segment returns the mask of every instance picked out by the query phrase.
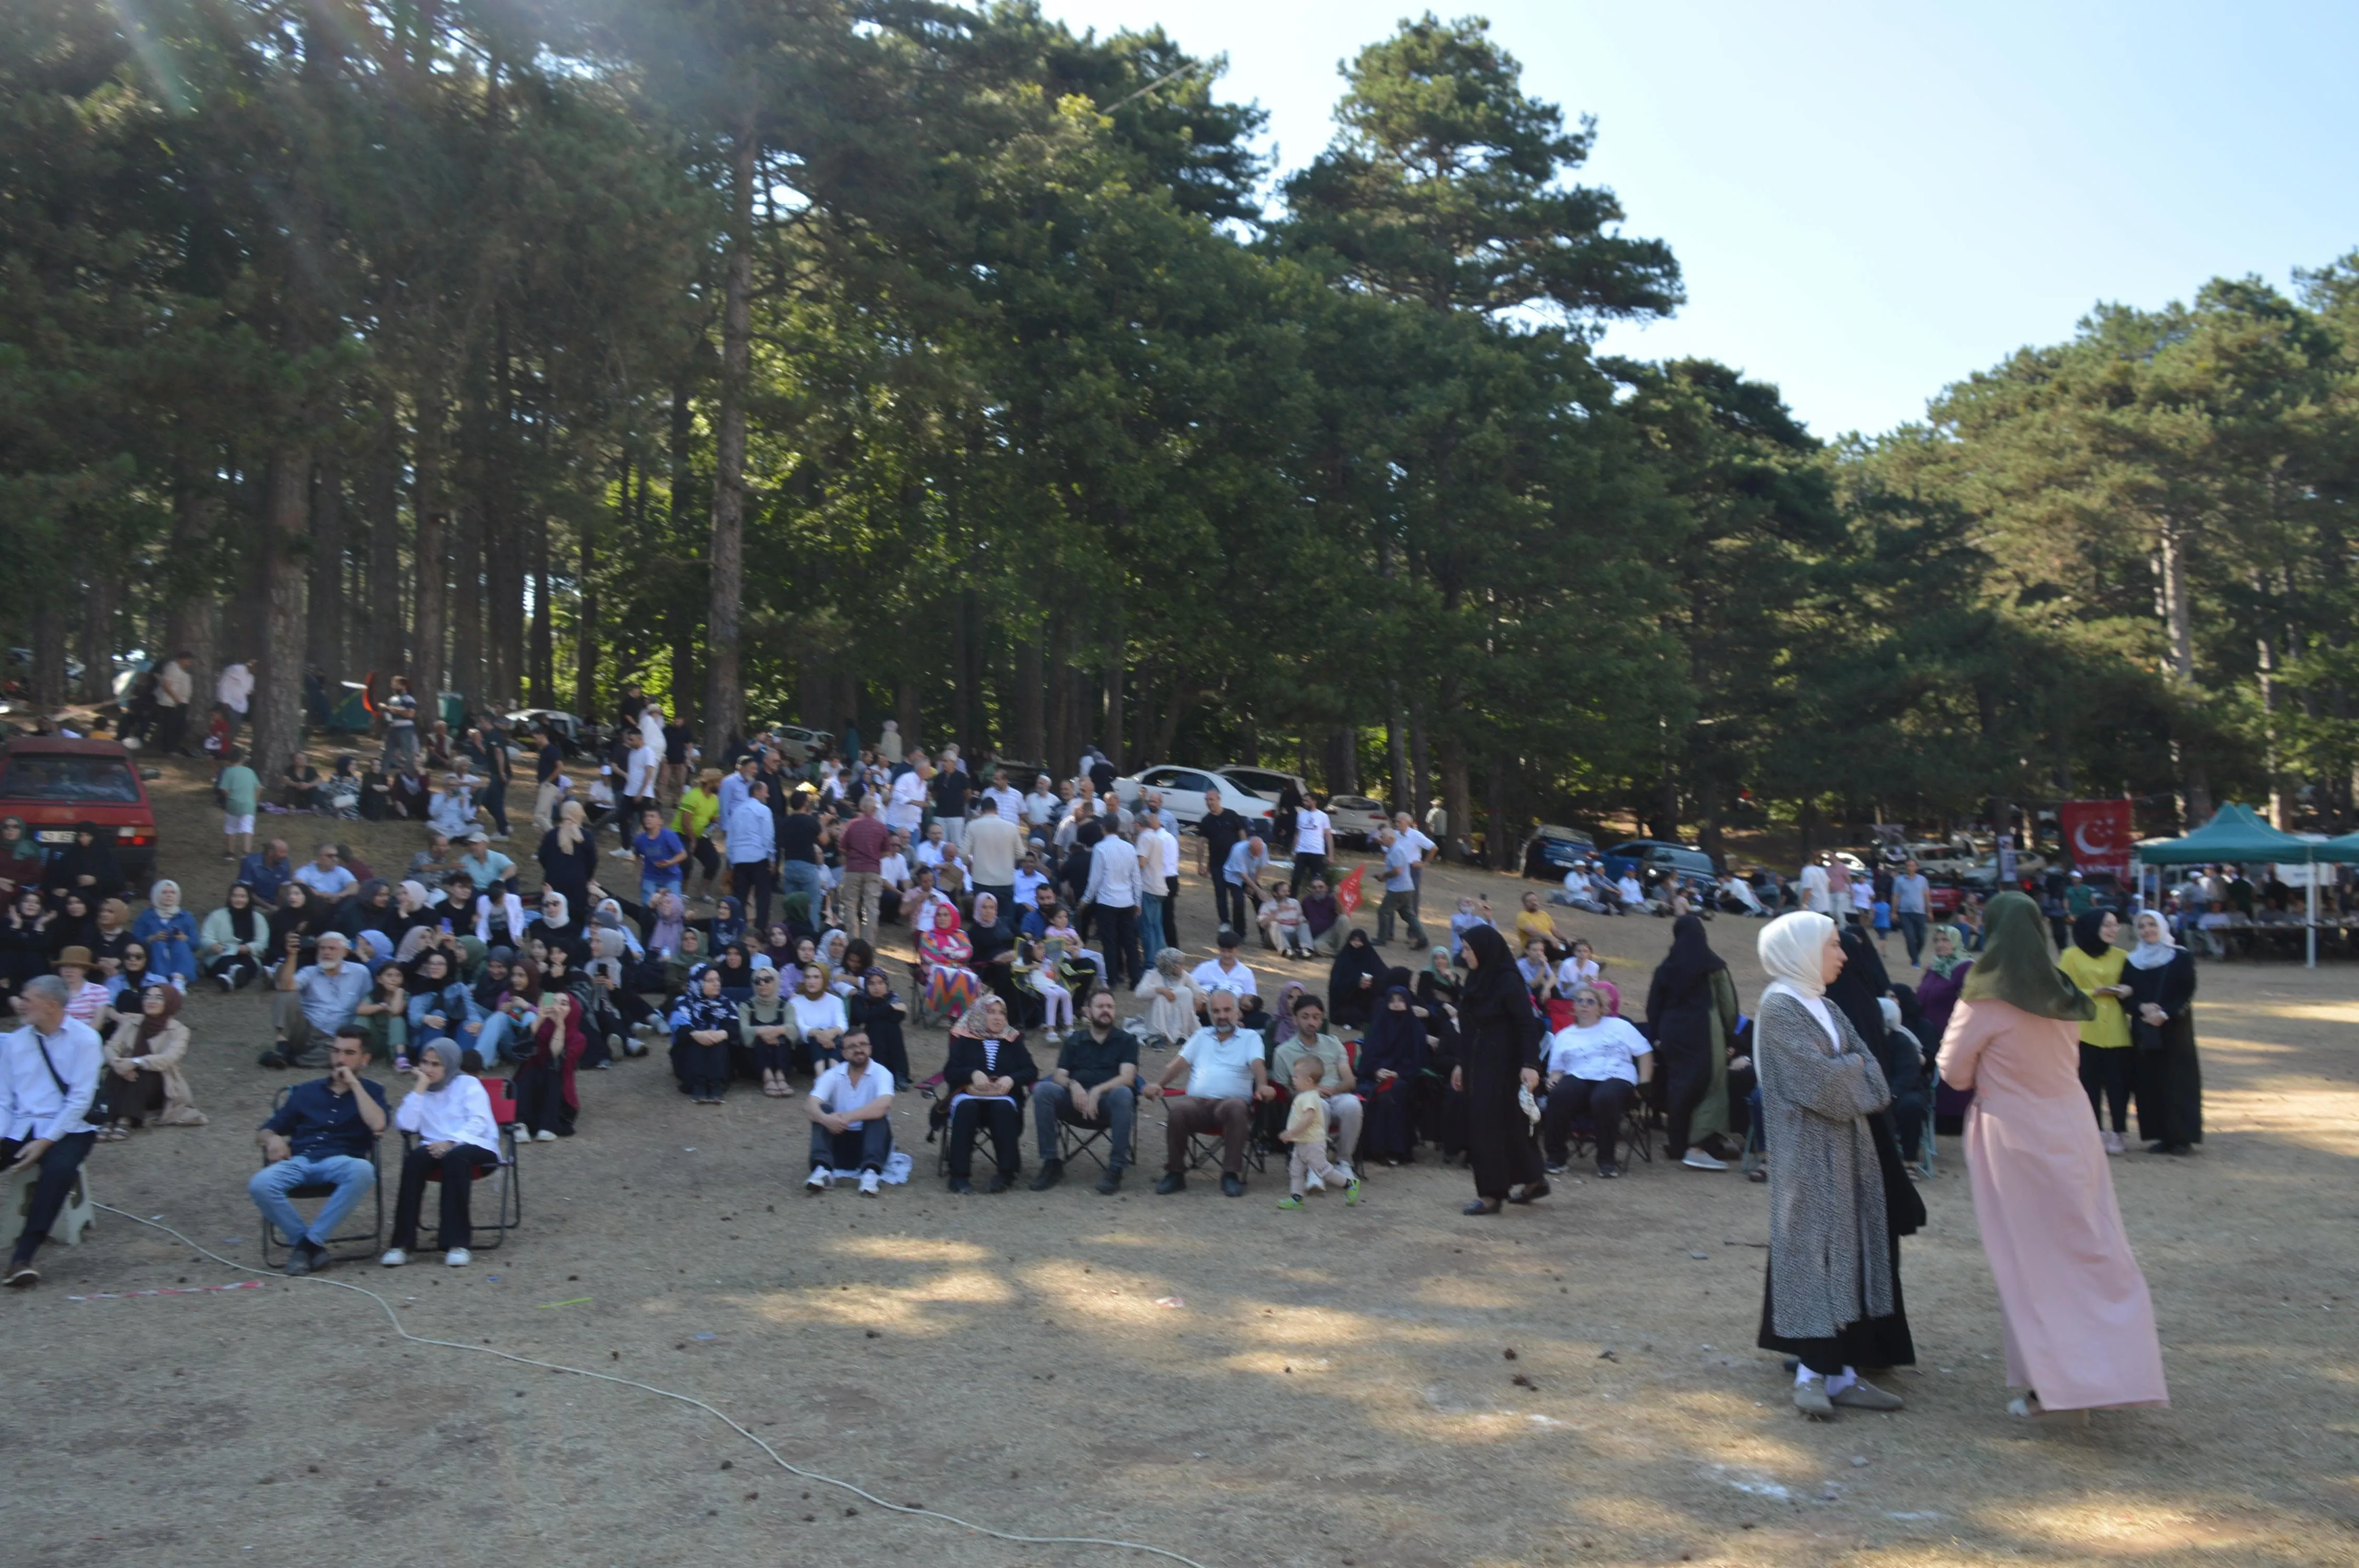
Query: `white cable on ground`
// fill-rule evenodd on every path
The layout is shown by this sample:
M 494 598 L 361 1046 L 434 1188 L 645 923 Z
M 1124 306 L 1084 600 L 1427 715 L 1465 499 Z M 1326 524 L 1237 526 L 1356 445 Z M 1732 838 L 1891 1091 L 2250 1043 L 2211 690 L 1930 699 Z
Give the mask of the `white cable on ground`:
M 417 1344 L 486 1355 L 511 1362 L 638 1390 L 703 1411 L 753 1444 L 783 1470 L 802 1479 L 837 1487 L 897 1514 L 937 1519 L 991 1539 L 1014 1544 L 1096 1546 L 1147 1553 L 1192 1568 L 1207 1568 L 1204 1564 L 1169 1549 L 1124 1540 L 1089 1537 L 1042 1537 L 1006 1532 L 931 1509 L 892 1502 L 856 1485 L 797 1465 L 784 1459 L 769 1444 L 721 1410 L 700 1399 L 620 1376 L 536 1359 L 483 1346 L 435 1339 L 408 1332 L 387 1299 L 368 1288 L 314 1273 L 299 1276 L 288 1282 L 311 1281 L 366 1296 L 379 1305 L 399 1337 Z M 161 1231 L 224 1267 L 262 1277 L 281 1277 L 223 1257 L 168 1226 L 99 1202 L 92 1206 Z

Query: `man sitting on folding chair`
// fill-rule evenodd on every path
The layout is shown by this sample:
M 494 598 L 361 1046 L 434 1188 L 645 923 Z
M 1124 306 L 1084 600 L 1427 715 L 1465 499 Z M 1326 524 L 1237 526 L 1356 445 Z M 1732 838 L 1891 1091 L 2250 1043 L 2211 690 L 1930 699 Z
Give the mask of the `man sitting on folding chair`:
M 340 1027 L 331 1048 L 331 1070 L 327 1077 L 296 1086 L 258 1133 L 267 1163 L 250 1179 L 247 1189 L 267 1224 L 276 1225 L 291 1248 L 283 1271 L 291 1277 L 306 1274 L 328 1261 L 328 1241 L 342 1220 L 375 1182 L 377 1172 L 367 1157 L 388 1121 L 387 1102 L 382 1087 L 362 1075 L 371 1050 L 366 1031 L 356 1023 Z M 308 1226 L 288 1198 L 295 1188 L 330 1183 L 335 1189 Z
M 1225 1196 L 1244 1195 L 1243 1169 L 1252 1102 L 1274 1098 L 1277 1092 L 1268 1080 L 1262 1037 L 1256 1032 L 1239 1028 L 1240 1006 L 1236 993 L 1223 989 L 1212 991 L 1206 1003 L 1212 1022 L 1190 1037 L 1147 1092 L 1150 1097 L 1165 1097 L 1173 1077 L 1187 1073 L 1187 1093 L 1167 1098 L 1167 1173 L 1155 1189 L 1159 1195 L 1182 1191 L 1190 1135 L 1219 1130 L 1223 1140 L 1222 1188 Z
M 1325 1032 L 1325 1011 L 1321 998 L 1306 994 L 1297 997 L 1293 1002 L 1294 1033 L 1273 1052 L 1270 1077 L 1280 1086 L 1292 1085 L 1294 1063 L 1306 1054 L 1318 1058 L 1322 1069 L 1319 1088 L 1324 1106 L 1330 1138 L 1336 1152 L 1332 1159 L 1346 1183 L 1355 1179 L 1353 1164 L 1363 1126 L 1364 1106 L 1357 1094 L 1354 1071 L 1340 1039 Z M 1322 1180 L 1313 1173 L 1308 1179 L 1324 1188 Z
M 1059 1143 L 1060 1120 L 1085 1128 L 1104 1128 L 1110 1151 L 1097 1190 L 1103 1195 L 1116 1193 L 1131 1157 L 1140 1045 L 1136 1037 L 1116 1025 L 1117 1006 L 1112 991 L 1101 989 L 1085 1004 L 1082 1026 L 1067 1034 L 1050 1076 L 1035 1085 L 1032 1102 L 1042 1166 L 1030 1189 L 1044 1192 L 1062 1179 L 1062 1163 Z
M 840 1035 L 841 1060 L 831 1064 L 814 1084 L 804 1104 L 812 1127 L 810 1144 L 810 1173 L 806 1188 L 813 1196 L 831 1188 L 837 1174 L 857 1171 L 861 1195 L 878 1196 L 881 1175 L 893 1149 L 890 1118 L 896 1085 L 890 1070 L 872 1061 L 872 1044 L 865 1030 L 855 1026 Z
M 19 996 L 23 1026 L 0 1038 L 0 1164 L 12 1175 L 36 1172 L 31 1200 L 4 1277 L 8 1287 L 26 1290 L 39 1282 L 34 1257 L 73 1193 L 81 1167 L 95 1141 L 96 1131 L 88 1119 L 100 1085 L 103 1054 L 95 1030 L 68 1015 L 69 994 L 62 979 L 41 975 L 26 982 Z
M 418 1141 L 404 1158 L 390 1246 L 378 1260 L 386 1267 L 402 1266 L 416 1247 L 424 1187 L 430 1172 L 438 1174 L 441 1188 L 438 1239 L 447 1266 L 463 1266 L 472 1261 L 473 1232 L 470 1206 L 473 1184 L 480 1173 L 501 1162 L 499 1126 L 483 1081 L 462 1071 L 460 1050 L 451 1040 L 429 1042 L 414 1061 L 415 1086 L 396 1112 L 396 1126 Z

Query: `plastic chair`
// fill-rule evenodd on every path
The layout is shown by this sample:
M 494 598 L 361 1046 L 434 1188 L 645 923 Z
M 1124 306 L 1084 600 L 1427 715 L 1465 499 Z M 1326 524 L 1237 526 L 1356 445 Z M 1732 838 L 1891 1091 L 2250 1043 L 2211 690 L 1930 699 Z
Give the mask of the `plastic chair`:
M 24 1232 L 41 1171 L 38 1162 L 0 1177 L 0 1241 L 12 1245 Z M 80 1245 L 82 1233 L 95 1223 L 95 1211 L 89 1188 L 86 1164 L 77 1170 L 64 1206 L 51 1227 L 49 1240 L 69 1246 Z

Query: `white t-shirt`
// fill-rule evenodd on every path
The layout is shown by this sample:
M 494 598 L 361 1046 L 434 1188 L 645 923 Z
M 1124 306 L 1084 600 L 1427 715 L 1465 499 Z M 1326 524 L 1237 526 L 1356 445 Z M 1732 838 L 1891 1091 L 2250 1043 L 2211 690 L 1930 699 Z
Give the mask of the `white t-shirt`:
M 1325 811 L 1307 806 L 1298 812 L 1295 852 L 1299 854 L 1324 854 L 1327 850 L 1331 819 Z
M 1816 913 L 1830 914 L 1833 913 L 1830 892 L 1830 876 L 1824 866 L 1813 864 L 1802 868 L 1799 880 L 1802 892 L 1802 901 L 1806 908 Z
M 653 781 L 663 753 L 659 747 L 652 748 L 643 745 L 632 750 L 628 754 L 625 790 L 625 796 L 636 799 L 645 798 L 655 794 Z
M 1549 1074 L 1593 1082 L 1619 1081 L 1636 1084 L 1636 1058 L 1651 1053 L 1652 1047 L 1631 1022 L 1620 1017 L 1607 1016 L 1592 1027 L 1569 1026 L 1549 1037 L 1545 1066 Z
M 831 1065 L 809 1090 L 812 1103 L 835 1115 L 864 1106 L 896 1091 L 891 1071 L 872 1060 L 863 1072 L 857 1086 L 853 1083 L 847 1065 L 840 1062 Z M 847 1130 L 859 1130 L 864 1124 L 855 1120 L 848 1125 Z
M 1413 825 L 1409 828 L 1397 830 L 1399 842 L 1407 844 L 1420 859 L 1437 848 L 1435 841 Z
M 947 845 L 929 839 L 919 841 L 911 853 L 917 866 L 939 868 L 943 862 Z
M 1170 877 L 1176 874 L 1177 841 L 1172 836 L 1159 828 L 1149 827 L 1138 834 L 1136 845 L 1140 863 L 1145 891 L 1151 895 L 1160 897 L 1168 892 Z
M 891 787 L 887 816 L 888 826 L 905 830 L 914 838 L 921 825 L 927 789 L 927 783 L 913 767 L 895 780 Z
M 1595 959 L 1569 956 L 1559 967 L 1557 973 L 1557 982 L 1560 992 L 1569 996 L 1574 987 L 1595 980 L 1600 973 L 1600 966 Z
M 982 791 L 983 795 L 995 803 L 1001 820 L 1010 823 L 1021 822 L 1026 798 L 1012 787 L 1002 788 L 994 786 Z
M 878 874 L 881 884 L 897 889 L 905 886 L 911 881 L 911 871 L 906 856 L 899 853 L 891 853 L 880 857 Z
M 1060 801 L 1055 794 L 1044 791 L 1036 791 L 1022 797 L 1024 819 L 1033 827 L 1045 827 L 1056 818 Z
M 1262 994 L 1258 982 L 1248 966 L 1240 961 L 1234 968 L 1224 968 L 1217 958 L 1201 963 L 1191 971 L 1191 978 L 1200 989 L 1208 993 L 1216 990 L 1225 990 L 1240 997 Z
M 815 1030 L 842 1031 L 849 1026 L 842 997 L 828 990 L 816 999 L 798 992 L 786 999 L 799 1030 L 807 1036 Z
M 1180 1055 L 1190 1065 L 1183 1093 L 1195 1098 L 1249 1098 L 1255 1087 L 1250 1065 L 1264 1059 L 1263 1041 L 1258 1032 L 1239 1027 L 1223 1042 L 1210 1026 L 1199 1030 L 1180 1049 Z

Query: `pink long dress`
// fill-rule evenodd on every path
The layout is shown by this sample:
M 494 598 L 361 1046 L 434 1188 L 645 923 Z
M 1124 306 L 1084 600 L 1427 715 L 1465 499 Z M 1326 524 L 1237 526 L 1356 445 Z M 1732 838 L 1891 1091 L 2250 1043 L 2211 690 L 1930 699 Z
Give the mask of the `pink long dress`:
M 2000 1000 L 1961 1001 L 1952 1013 L 1938 1057 L 1942 1082 L 1976 1092 L 1963 1128 L 1975 1213 L 2000 1301 L 2008 1386 L 2035 1390 L 2041 1406 L 2052 1411 L 2169 1403 L 2149 1292 L 2126 1238 L 2097 1127 L 2078 1076 L 2078 1028 L 2073 1022 L 2038 1017 Z

